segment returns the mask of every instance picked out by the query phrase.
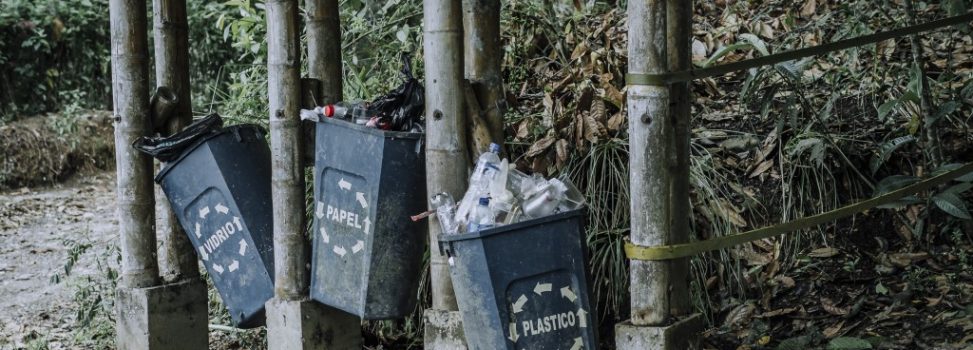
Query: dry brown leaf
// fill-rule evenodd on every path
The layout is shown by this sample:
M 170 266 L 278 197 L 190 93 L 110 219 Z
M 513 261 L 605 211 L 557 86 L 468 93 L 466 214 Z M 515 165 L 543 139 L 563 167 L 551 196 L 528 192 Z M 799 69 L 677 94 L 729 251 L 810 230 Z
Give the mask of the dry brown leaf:
M 748 266 L 763 266 L 771 262 L 772 258 L 765 254 L 761 254 L 751 250 L 741 249 L 736 249 L 735 254 L 740 258 L 746 260 Z
M 532 158 L 537 156 L 541 154 L 550 148 L 550 147 L 556 140 L 552 134 L 548 134 L 548 135 L 534 143 L 525 154 L 525 157 Z
M 569 153 L 568 148 L 569 144 L 567 140 L 562 139 L 558 139 L 555 144 L 556 158 L 557 156 L 556 163 L 556 167 L 560 169 L 567 161 L 569 157 Z
M 807 0 L 800 10 L 800 15 L 805 18 L 813 16 L 816 12 L 817 3 L 816 0 Z
M 749 177 L 752 178 L 759 176 L 768 170 L 772 168 L 774 164 L 774 160 L 767 160 L 762 162 L 756 167 L 756 168 L 750 175 Z
M 811 251 L 808 255 L 808 257 L 817 258 L 829 258 L 835 256 L 841 252 L 836 248 L 830 247 L 824 247 L 822 248 L 818 248 Z
M 752 319 L 756 311 L 756 306 L 752 303 L 746 303 L 736 307 L 727 314 L 723 326 L 730 328 L 734 328 L 738 326 L 743 326 L 750 323 L 751 317 Z
M 607 124 L 607 128 L 612 131 L 619 131 L 625 123 L 626 118 L 623 112 L 617 113 L 609 119 Z
M 783 308 L 765 312 L 757 316 L 759 318 L 766 318 L 779 316 L 789 314 L 794 312 L 798 310 L 798 308 L 794 307 L 790 307 L 792 308 Z
M 777 281 L 783 286 L 787 288 L 793 288 L 795 285 L 795 280 L 792 278 L 787 276 L 781 275 L 780 275 L 775 278 L 776 282 Z
M 607 109 L 604 100 L 600 99 L 597 99 L 591 102 L 590 110 L 590 114 L 599 124 L 604 125 L 608 118 L 607 113 Z
M 844 321 L 842 321 L 830 327 L 825 328 L 823 331 L 823 335 L 827 338 L 832 338 L 838 335 L 842 329 L 843 325 L 844 325 Z
M 584 138 L 592 143 L 598 143 L 600 137 L 604 136 L 606 132 L 604 125 L 596 120 L 595 119 L 590 112 L 588 113 L 584 113 L 582 114 L 584 122 Z
M 822 308 L 828 313 L 834 315 L 839 316 L 843 316 L 848 314 L 850 308 L 845 308 L 839 307 L 833 303 L 835 302 L 829 298 L 822 297 L 820 300 Z

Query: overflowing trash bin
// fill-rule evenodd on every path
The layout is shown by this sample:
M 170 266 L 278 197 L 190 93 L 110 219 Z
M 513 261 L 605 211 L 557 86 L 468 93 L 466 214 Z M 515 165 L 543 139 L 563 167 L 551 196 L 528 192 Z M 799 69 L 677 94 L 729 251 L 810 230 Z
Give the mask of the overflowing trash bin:
M 592 309 L 589 300 L 589 278 L 586 268 L 585 247 L 583 239 L 583 209 L 571 211 L 481 231 L 439 237 L 440 244 L 449 261 L 451 278 L 462 317 L 467 344 L 472 349 L 597 349 L 596 332 Z
M 366 319 L 386 319 L 406 317 L 415 309 L 426 240 L 424 226 L 410 219 L 411 214 L 425 209 L 425 161 L 420 133 L 387 131 L 332 118 L 322 118 L 317 125 L 316 161 L 314 170 L 313 245 L 310 294 L 312 299 Z
M 266 132 L 257 125 L 238 125 L 223 128 L 218 116 L 213 115 L 168 138 L 140 139 L 135 147 L 164 161 L 164 166 L 154 180 L 162 187 L 180 224 L 187 234 L 227 308 L 234 323 L 241 328 L 257 327 L 264 323 L 264 303 L 274 296 L 270 152 L 265 139 Z
M 589 278 L 586 268 L 586 254 L 584 240 L 584 198 L 567 178 L 546 179 L 537 175 L 529 176 L 516 170 L 506 159 L 499 159 L 499 145 L 491 144 L 490 151 L 479 156 L 470 179 L 468 189 L 458 204 L 446 193 L 434 194 L 430 200 L 443 231 L 439 241 L 439 248 L 448 258 L 452 282 L 462 316 L 467 345 L 472 349 L 595 349 L 597 344 L 591 306 L 589 302 Z

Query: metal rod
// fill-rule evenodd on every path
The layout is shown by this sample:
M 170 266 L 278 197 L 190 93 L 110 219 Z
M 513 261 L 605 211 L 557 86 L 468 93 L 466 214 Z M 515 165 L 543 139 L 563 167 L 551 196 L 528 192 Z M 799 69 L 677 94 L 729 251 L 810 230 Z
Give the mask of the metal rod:
M 171 118 L 154 127 L 167 135 L 177 132 L 192 122 L 192 109 L 189 70 L 190 65 L 186 0 L 153 0 L 154 20 L 155 69 L 157 80 L 157 85 L 166 87 L 173 92 L 176 98 L 175 110 Z M 191 243 L 178 221 L 163 193 L 160 189 L 156 192 L 164 213 L 158 220 L 161 244 L 160 271 L 161 277 L 168 282 L 175 282 L 199 277 L 198 263 Z
M 307 296 L 309 282 L 307 242 L 304 234 L 305 210 L 305 189 L 301 153 L 302 141 L 299 127 L 300 91 L 300 44 L 298 26 L 298 0 L 273 0 L 266 2 L 267 38 L 268 46 L 268 89 L 270 116 L 270 139 L 272 158 L 272 192 L 274 244 L 275 296 L 283 300 L 301 300 Z
M 446 191 L 455 198 L 461 198 L 467 186 L 468 166 L 466 135 L 466 118 L 464 114 L 463 92 L 462 27 L 461 21 L 462 15 L 459 0 L 423 0 L 426 102 L 425 113 L 427 117 L 426 140 L 426 163 L 427 187 L 429 195 Z M 441 229 L 437 219 L 429 220 L 430 251 L 433 309 L 458 311 L 455 294 L 453 290 L 445 257 L 436 248 Z
M 154 228 L 154 202 L 152 176 L 152 161 L 150 157 L 137 151 L 131 146 L 135 139 L 149 134 L 149 94 L 146 2 L 142 0 L 110 0 L 109 5 L 112 40 L 112 73 L 115 131 L 117 186 L 117 211 L 121 244 L 121 287 L 144 288 L 159 284 L 158 267 L 156 257 L 156 238 Z
M 632 243 L 649 246 L 669 244 L 671 236 L 671 210 L 670 193 L 673 164 L 673 155 L 675 151 L 673 119 L 670 114 L 670 95 L 668 86 L 651 86 L 638 85 L 629 87 L 627 100 L 630 139 L 631 237 Z M 629 71 L 638 74 L 661 74 L 668 71 L 667 36 L 667 0 L 646 0 L 628 2 L 628 57 Z M 669 317 L 669 299 L 670 271 L 668 262 L 631 261 L 630 274 L 631 322 L 637 326 L 652 326 L 665 324 Z

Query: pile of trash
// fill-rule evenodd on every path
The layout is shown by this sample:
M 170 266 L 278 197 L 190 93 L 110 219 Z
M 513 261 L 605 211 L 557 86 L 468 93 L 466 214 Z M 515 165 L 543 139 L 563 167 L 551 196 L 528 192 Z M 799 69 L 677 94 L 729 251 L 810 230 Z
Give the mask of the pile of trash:
M 394 131 L 423 132 L 422 116 L 424 112 L 424 88 L 414 76 L 412 72 L 409 56 L 404 56 L 402 73 L 405 81 L 395 89 L 369 102 L 361 101 L 345 101 L 317 107 L 312 110 L 302 109 L 300 113 L 301 119 L 319 122 L 323 119 L 328 118 L 348 121 L 371 128 Z
M 535 219 L 581 208 L 584 204 L 583 196 L 573 183 L 564 177 L 547 179 L 535 174 L 527 175 L 519 171 L 506 159 L 499 159 L 500 146 L 492 142 L 489 151 L 482 154 L 479 158 L 470 179 L 468 189 L 460 202 L 456 203 L 448 193 L 440 193 L 432 196 L 430 200 L 445 235 L 474 232 L 511 224 L 530 219 Z

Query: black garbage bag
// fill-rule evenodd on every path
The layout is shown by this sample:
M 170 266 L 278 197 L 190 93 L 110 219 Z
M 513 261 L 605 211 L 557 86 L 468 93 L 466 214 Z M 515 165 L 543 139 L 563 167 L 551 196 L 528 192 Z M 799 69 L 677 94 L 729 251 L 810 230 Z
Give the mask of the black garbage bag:
M 168 137 L 140 137 L 132 144 L 136 149 L 153 157 L 163 162 L 169 162 L 179 157 L 186 148 L 191 146 L 201 139 L 207 136 L 220 131 L 223 125 L 223 120 L 219 115 L 214 113 L 193 123 L 182 130 Z
M 405 80 L 401 85 L 384 95 L 377 98 L 370 103 L 368 108 L 370 113 L 379 118 L 379 127 L 386 129 L 398 131 L 409 131 L 417 124 L 421 124 L 421 118 L 424 112 L 424 88 L 412 73 L 411 60 L 409 54 L 402 54 L 403 66 L 401 73 Z

